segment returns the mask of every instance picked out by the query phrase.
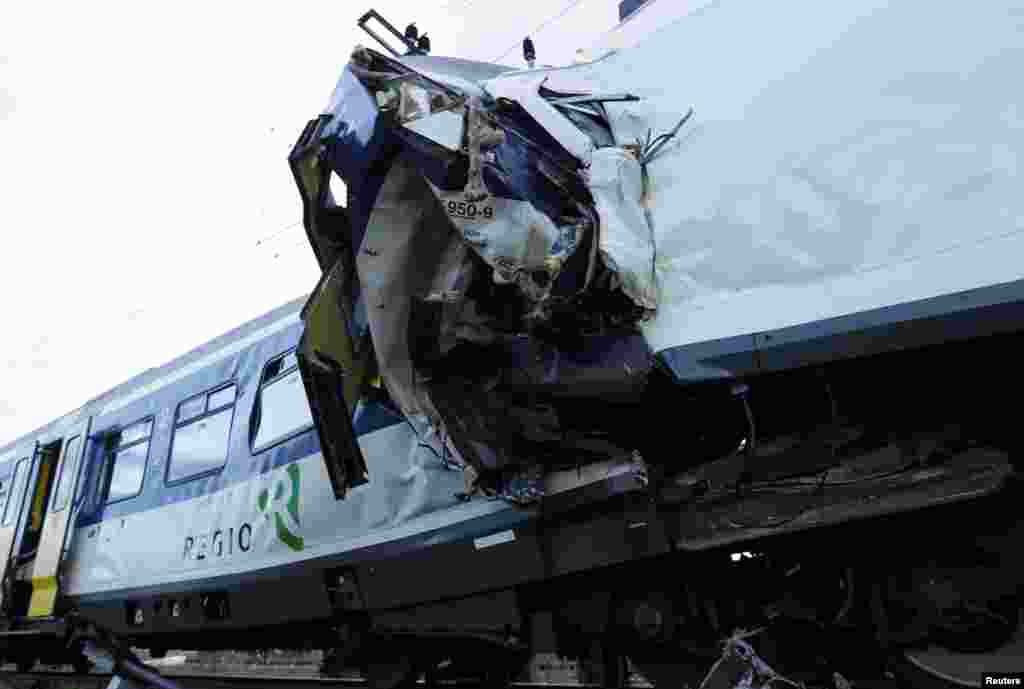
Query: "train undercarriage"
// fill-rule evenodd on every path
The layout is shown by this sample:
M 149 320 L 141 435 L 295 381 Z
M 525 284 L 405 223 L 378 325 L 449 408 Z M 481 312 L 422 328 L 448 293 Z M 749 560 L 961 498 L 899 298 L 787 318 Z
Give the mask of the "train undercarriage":
M 408 681 L 418 672 L 434 673 L 441 662 L 452 672 L 461 665 L 497 669 L 503 656 L 515 665 L 524 649 L 547 650 L 601 665 L 610 687 L 622 681 L 622 659 L 627 657 L 657 686 L 741 686 L 701 682 L 728 650 L 743 640 L 775 673 L 808 686 L 838 686 L 836 676 L 852 681 L 879 678 L 896 669 L 906 683 L 956 679 L 956 656 L 982 653 L 991 667 L 1020 640 L 1021 523 L 1020 438 L 1003 387 L 1021 335 L 1010 333 L 812 366 L 684 391 L 650 377 L 643 402 L 619 417 L 624 428 L 636 429 L 643 469 L 635 477 L 638 485 L 614 498 L 551 511 L 540 519 L 534 539 L 543 561 L 540 580 L 514 587 L 501 624 L 491 625 L 491 641 L 463 646 L 447 641 L 457 606 L 411 607 L 365 618 L 363 632 L 370 634 L 378 622 L 393 632 L 390 648 L 403 648 L 400 674 Z M 500 594 L 462 601 L 470 617 L 474 606 L 502 608 Z M 337 652 L 335 663 L 359 657 L 354 641 Z M 349 639 L 359 637 L 359 625 L 343 627 Z M 433 642 L 423 630 L 445 628 Z
M 1008 406 L 998 390 L 1005 364 L 1020 338 L 1014 335 L 889 355 L 751 381 L 745 399 L 732 397 L 740 450 L 689 472 L 672 463 L 684 446 L 663 444 L 669 453 L 647 452 L 648 484 L 618 501 L 588 505 L 558 516 L 549 527 L 554 534 L 561 524 L 588 524 L 571 536 L 550 540 L 569 559 L 573 542 L 607 564 L 518 587 L 509 607 L 504 639 L 496 626 L 490 654 L 469 644 L 460 662 L 492 670 L 521 658 L 501 645 L 514 640 L 532 650 L 550 650 L 602 666 L 609 687 L 622 681 L 622 659 L 628 657 L 655 686 L 769 686 L 767 674 L 748 685 L 702 683 L 717 662 L 743 640 L 774 673 L 806 686 L 841 687 L 840 681 L 873 680 L 898 671 L 901 686 L 951 686 L 955 680 L 976 682 L 975 667 L 1010 670 L 1020 642 L 1022 560 L 1018 546 L 1024 533 L 1020 515 L 1019 443 Z M 431 645 L 414 631 L 444 621 L 411 607 L 391 643 L 405 648 L 406 681 L 418 672 L 433 673 L 441 662 L 452 671 L 460 666 L 459 647 L 441 638 Z M 955 361 L 978 361 L 979 369 L 943 365 Z M 733 442 L 720 426 L 723 447 Z M 755 666 L 743 659 L 737 673 Z M 400 610 L 384 617 L 401 620 Z

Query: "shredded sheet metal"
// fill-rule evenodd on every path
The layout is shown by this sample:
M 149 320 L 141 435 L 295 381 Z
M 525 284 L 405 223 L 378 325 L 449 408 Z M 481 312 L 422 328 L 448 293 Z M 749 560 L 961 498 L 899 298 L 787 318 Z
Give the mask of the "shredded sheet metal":
M 461 114 L 453 111 L 444 111 L 435 114 L 429 115 L 405 124 L 407 128 L 454 152 L 460 149 L 463 133 L 463 119 Z
M 442 205 L 456 204 L 473 209 L 471 217 L 453 217 L 452 221 L 469 245 L 473 247 L 495 271 L 495 279 L 506 283 L 515 281 L 518 271 L 542 270 L 553 260 L 563 260 L 554 249 L 563 233 L 550 219 L 527 202 L 484 196 L 468 207 L 463 190 L 447 191 L 431 185 Z
M 799 689 L 809 689 L 805 684 L 788 678 L 778 672 L 758 656 L 751 642 L 747 640 L 761 633 L 764 629 L 749 631 L 738 630 L 724 642 L 722 656 L 716 661 L 697 689 L 777 689 L 781 687 L 793 687 Z M 834 689 L 851 689 L 851 682 L 839 673 L 834 671 L 831 679 Z
M 803 688 L 802 684 L 790 680 L 780 675 L 758 656 L 751 644 L 743 639 L 757 633 L 746 634 L 739 632 L 725 641 L 723 655 L 717 660 L 701 683 L 698 689 L 772 689 L 783 686 Z
M 643 173 L 638 158 L 621 148 L 609 147 L 595 150 L 589 172 L 589 185 L 601 222 L 599 248 L 608 266 L 619 278 L 624 292 L 638 304 L 653 312 L 657 307 L 657 296 L 655 272 L 655 250 L 652 228 L 648 220 L 644 206 Z
M 584 166 L 589 165 L 594 146 L 588 137 L 559 112 L 556 108 L 540 95 L 540 87 L 546 82 L 546 76 L 542 71 L 540 74 L 528 73 L 512 79 L 499 78 L 486 83 L 485 88 L 495 99 L 503 98 L 516 102 L 537 122 L 545 129 L 571 154 L 581 161 Z

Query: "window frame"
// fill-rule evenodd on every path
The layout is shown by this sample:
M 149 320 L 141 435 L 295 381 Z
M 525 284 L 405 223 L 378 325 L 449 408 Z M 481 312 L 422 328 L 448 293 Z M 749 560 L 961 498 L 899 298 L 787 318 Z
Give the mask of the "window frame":
M 8 499 L 3 512 L 0 516 L 0 528 L 7 528 L 11 526 L 16 526 L 24 501 L 24 489 L 17 509 L 11 521 L 8 520 L 8 514 L 7 510 L 11 507 L 11 499 L 14 494 L 14 490 L 17 485 L 18 471 L 22 466 L 29 463 L 32 457 L 23 457 L 15 462 L 14 469 L 11 475 L 11 484 L 8 493 Z
M 124 425 L 117 429 L 115 435 L 119 438 L 119 443 L 113 447 L 104 449 L 105 457 L 102 465 L 104 470 L 97 488 L 101 493 L 101 498 L 98 502 L 100 508 L 139 497 L 145 489 L 148 464 L 151 454 L 153 436 L 156 424 L 155 415 L 151 414 Z M 116 455 L 121 451 L 144 443 L 149 443 L 143 464 L 142 479 L 138 491 L 131 495 L 122 496 L 113 500 L 109 497 L 113 471 L 116 466 Z M 120 438 L 123 430 L 145 422 L 150 422 L 150 433 L 142 439 L 135 440 L 130 443 L 121 445 Z
M 169 487 L 179 485 L 218 474 L 222 472 L 230 459 L 231 447 L 231 440 L 239 397 L 239 387 L 236 379 L 233 378 L 227 381 L 200 393 L 194 394 L 180 401 L 175 408 L 166 465 L 164 473 L 164 485 Z M 231 410 L 231 419 L 228 426 L 227 447 L 224 460 L 219 466 L 172 480 L 169 476 L 173 458 L 174 447 L 177 431 L 229 409 Z M 204 397 L 204 410 L 201 414 L 191 417 L 183 422 L 179 422 L 178 418 L 182 405 L 201 396 Z M 235 387 L 235 395 L 232 402 L 213 409 L 209 409 L 210 396 L 231 387 Z
M 249 448 L 252 456 L 256 456 L 312 430 L 316 430 L 316 423 L 298 362 L 298 344 L 268 358 L 262 367 L 256 394 L 250 416 Z M 298 373 L 310 413 L 310 420 L 309 424 L 284 435 L 261 447 L 257 448 L 256 443 L 259 427 L 256 421 L 258 417 L 261 421 L 263 413 L 262 404 L 262 395 L 264 388 L 280 380 L 293 372 Z M 264 380 L 268 370 L 276 361 L 285 359 L 290 354 L 294 355 L 296 365 L 280 371 L 270 379 Z
M 0 480 L 0 520 L 2 520 L 3 513 L 6 509 L 6 504 L 11 493 L 11 488 L 13 483 L 14 473 L 12 468 L 12 472 L 9 477 Z M 2 521 L 0 521 L 0 528 L 2 528 Z
M 59 513 L 74 503 L 74 496 L 75 488 L 73 484 L 63 505 L 57 508 L 57 503 L 66 473 L 66 468 L 68 461 L 67 449 L 74 441 L 78 440 L 78 447 L 74 449 L 77 456 L 75 474 L 80 473 L 81 466 L 80 462 L 83 452 L 84 439 L 83 434 L 77 434 L 66 440 L 62 448 L 64 454 L 61 460 L 52 494 L 50 513 Z M 76 477 L 72 477 L 73 482 Z

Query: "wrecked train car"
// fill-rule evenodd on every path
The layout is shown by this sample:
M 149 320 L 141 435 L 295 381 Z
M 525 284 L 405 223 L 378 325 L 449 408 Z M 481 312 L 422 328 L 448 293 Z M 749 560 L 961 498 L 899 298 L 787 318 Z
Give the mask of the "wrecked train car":
M 649 461 L 673 446 L 673 467 L 694 466 L 741 446 L 756 454 L 755 418 L 766 413 L 774 425 L 838 419 L 833 387 L 845 385 L 838 406 L 881 403 L 863 373 L 886 380 L 898 370 L 920 388 L 898 353 L 912 351 L 927 380 L 930 363 L 997 342 L 982 338 L 1017 332 L 1024 281 L 1018 262 L 1020 202 L 1013 190 L 1021 139 L 1015 119 L 1017 96 L 998 88 L 935 96 L 914 69 L 924 58 L 906 58 L 890 27 L 905 25 L 921 8 L 911 1 L 883 11 L 868 2 L 837 11 L 799 7 L 817 34 L 753 65 L 725 59 L 717 38 L 766 11 L 737 1 L 682 19 L 628 50 L 569 68 L 519 71 L 449 58 L 386 55 L 363 47 L 354 52 L 323 115 L 309 123 L 291 159 L 305 204 L 308 235 L 325 275 L 309 308 L 308 359 L 344 367 L 346 405 L 354 406 L 370 378 L 380 375 L 392 403 L 419 429 L 448 439 L 454 459 L 472 469 L 474 487 L 498 491 L 514 469 L 584 463 L 637 453 Z M 1017 54 L 1008 40 L 947 50 L 947 35 L 937 30 L 922 46 L 942 55 L 931 67 L 972 74 L 971 82 L 1002 83 Z M 998 33 L 1001 3 L 980 11 L 950 12 L 939 25 L 953 31 L 968 23 Z M 716 58 L 718 67 L 680 76 L 670 89 L 665 82 L 666 56 Z M 786 408 L 750 409 L 771 398 L 773 381 L 784 381 Z M 844 86 L 829 98 L 797 98 L 839 81 Z M 331 197 L 330 176 L 345 182 L 345 199 Z
M 709 5 L 626 50 L 565 69 L 518 70 L 450 58 L 392 54 L 356 49 L 325 112 L 308 123 L 289 158 L 304 204 L 304 224 L 323 274 L 308 301 L 289 303 L 158 368 L 150 369 L 0 450 L 0 656 L 26 669 L 38 660 L 89 667 L 90 643 L 133 664 L 127 649 L 313 647 L 325 649 L 327 675 L 358 667 L 376 689 L 471 676 L 506 685 L 532 652 L 553 651 L 601 667 L 606 686 L 622 686 L 627 658 L 658 686 L 767 687 L 786 679 L 812 687 L 840 687 L 884 674 L 963 682 L 964 653 L 987 670 L 1020 670 L 1020 439 L 1012 396 L 1022 341 L 1021 197 L 1015 192 L 1022 138 L 1020 94 L 1009 87 L 1021 57 L 1016 8 L 998 0 L 971 6 L 861 0 L 834 7 L 796 0 L 766 5 L 730 0 Z
M 1020 94 L 1005 88 L 1022 56 L 1010 2 L 939 8 L 923 2 L 765 5 L 737 0 L 706 6 L 625 50 L 566 68 L 518 70 L 452 58 L 388 54 L 360 46 L 353 53 L 323 114 L 308 123 L 289 159 L 305 206 L 305 228 L 324 275 L 306 308 L 301 356 L 324 447 L 353 453 L 346 429 L 353 412 L 370 399 L 398 411 L 445 463 L 464 472 L 467 501 L 484 494 L 545 512 L 560 470 L 625 465 L 636 467 L 637 485 L 656 506 L 642 528 L 658 523 L 670 553 L 755 547 L 801 561 L 818 584 L 836 574 L 786 539 L 804 531 L 839 567 L 842 592 L 818 588 L 811 618 L 867 633 L 875 649 L 955 636 L 962 641 L 983 627 L 1004 641 L 1015 633 L 1019 568 L 1003 538 L 987 552 L 993 565 L 970 584 L 945 566 L 971 559 L 980 532 L 1016 533 L 1017 515 L 1000 501 L 1019 469 L 1019 442 L 1009 410 L 996 400 L 1021 342 L 1024 290 L 1017 166 L 1023 147 Z M 619 617 L 556 606 L 564 651 L 573 652 L 595 614 L 598 636 L 621 634 L 617 647 L 676 678 L 681 639 L 706 634 L 721 640 L 743 613 L 681 608 L 687 585 L 656 578 L 646 597 L 596 575 L 582 590 L 611 595 Z M 927 571 L 950 583 L 955 604 L 921 592 L 912 614 L 952 615 L 968 602 L 988 612 L 963 625 L 926 624 L 898 642 L 886 635 L 886 605 Z M 878 605 L 854 623 L 850 575 L 867 561 L 865 548 L 891 552 L 892 563 L 866 573 Z M 942 546 L 920 534 L 920 525 L 958 519 L 985 504 L 976 534 Z M 720 601 L 719 564 L 705 566 L 690 588 Z M 876 532 L 861 550 L 826 528 L 853 522 Z M 629 617 L 653 610 L 652 630 Z M 778 609 L 740 596 L 748 611 Z M 332 194 L 332 177 L 344 181 L 343 199 Z M 913 30 L 926 15 L 928 31 Z

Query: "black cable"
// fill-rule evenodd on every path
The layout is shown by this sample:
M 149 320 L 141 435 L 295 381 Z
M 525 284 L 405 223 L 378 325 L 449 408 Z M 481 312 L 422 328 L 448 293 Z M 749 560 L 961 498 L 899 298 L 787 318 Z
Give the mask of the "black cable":
M 259 238 L 256 242 L 255 246 L 260 246 L 265 241 L 273 238 L 290 229 L 300 226 L 302 223 L 301 219 L 279 228 Z
M 572 2 L 568 5 L 557 15 L 547 20 L 526 35 L 535 36 L 553 22 L 558 20 L 565 16 L 568 12 L 580 4 L 584 0 L 572 0 Z M 517 48 L 522 46 L 519 40 L 503 53 L 490 62 L 496 62 L 502 59 Z
M 643 145 L 640 157 L 640 162 L 643 167 L 650 163 L 670 140 L 675 137 L 684 124 L 690 120 L 694 113 L 692 106 L 673 129 L 657 137 L 652 141 L 650 138 L 652 132 L 648 130 L 647 140 Z

